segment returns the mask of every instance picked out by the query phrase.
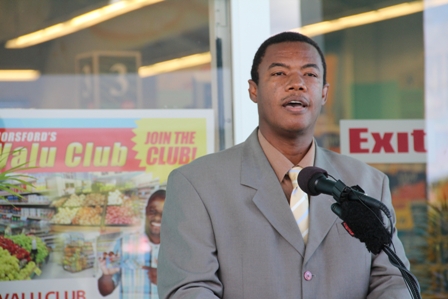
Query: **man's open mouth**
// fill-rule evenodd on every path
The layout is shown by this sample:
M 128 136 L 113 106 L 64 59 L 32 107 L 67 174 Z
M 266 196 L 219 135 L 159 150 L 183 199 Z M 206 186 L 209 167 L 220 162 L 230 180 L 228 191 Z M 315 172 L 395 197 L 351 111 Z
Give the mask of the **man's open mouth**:
M 291 101 L 285 104 L 285 106 L 296 107 L 306 107 L 306 106 L 303 102 L 299 101 L 297 101 L 293 100 L 295 101 Z
M 308 101 L 304 98 L 300 96 L 291 96 L 287 98 L 286 98 L 284 102 L 284 107 L 297 108 L 304 108 L 308 107 Z

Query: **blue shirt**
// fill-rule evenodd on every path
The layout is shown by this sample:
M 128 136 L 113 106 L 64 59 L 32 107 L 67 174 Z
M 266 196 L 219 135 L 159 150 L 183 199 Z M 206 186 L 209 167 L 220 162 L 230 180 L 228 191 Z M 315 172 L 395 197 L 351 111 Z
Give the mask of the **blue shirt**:
M 132 234 L 123 236 L 116 241 L 114 249 L 115 254 L 119 254 L 119 260 L 121 271 L 113 275 L 112 278 L 116 286 L 120 284 L 120 299 L 158 299 L 157 286 L 149 280 L 148 270 L 141 268 L 144 266 L 157 268 L 157 260 L 159 244 L 154 244 L 150 242 L 145 234 L 141 233 L 142 234 Z

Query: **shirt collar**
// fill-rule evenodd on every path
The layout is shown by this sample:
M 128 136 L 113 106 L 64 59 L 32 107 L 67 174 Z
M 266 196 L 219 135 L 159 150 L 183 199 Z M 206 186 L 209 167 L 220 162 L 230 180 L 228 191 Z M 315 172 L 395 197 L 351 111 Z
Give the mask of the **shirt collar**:
M 278 150 L 274 146 L 270 144 L 262 134 L 260 130 L 258 130 L 258 139 L 261 147 L 278 178 L 281 183 L 285 176 L 293 166 L 296 166 L 288 159 Z M 314 165 L 315 151 L 315 141 L 313 137 L 311 145 L 308 151 L 302 159 L 297 165 L 303 168 Z

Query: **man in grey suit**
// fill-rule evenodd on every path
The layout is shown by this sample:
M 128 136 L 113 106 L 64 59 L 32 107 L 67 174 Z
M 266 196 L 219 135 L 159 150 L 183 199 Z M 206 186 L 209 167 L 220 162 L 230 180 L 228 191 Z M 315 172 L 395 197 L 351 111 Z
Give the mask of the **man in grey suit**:
M 331 196 L 323 194 L 309 198 L 309 233 L 305 241 L 288 204 L 293 185 L 287 174 L 293 166 L 318 166 L 350 186 L 358 184 L 372 197 L 379 199 L 392 211 L 388 177 L 383 173 L 359 161 L 318 147 L 313 137 L 315 123 L 326 100 L 329 86 L 326 81 L 326 67 L 324 57 L 316 43 L 307 37 L 297 33 L 285 32 L 269 38 L 260 47 L 255 56 L 249 82 L 249 96 L 258 107 L 259 126 L 245 142 L 223 151 L 200 158 L 172 172 L 168 178 L 167 194 L 161 229 L 161 244 L 159 256 L 159 298 L 246 298 L 261 299 L 317 298 L 346 299 L 377 298 L 409 298 L 409 293 L 399 271 L 389 261 L 384 252 L 377 255 L 368 252 L 365 245 L 345 231 L 340 220 L 329 208 L 335 202 Z M 405 264 L 409 266 L 401 243 L 394 231 L 393 244 L 397 254 Z

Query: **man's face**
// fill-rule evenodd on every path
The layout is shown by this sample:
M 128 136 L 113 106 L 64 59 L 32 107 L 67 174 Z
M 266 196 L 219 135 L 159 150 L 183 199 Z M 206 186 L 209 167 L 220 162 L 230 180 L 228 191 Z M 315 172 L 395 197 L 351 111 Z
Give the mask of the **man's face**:
M 329 84 L 323 84 L 323 66 L 318 51 L 310 44 L 303 42 L 284 42 L 269 46 L 258 68 L 259 78 L 258 86 L 254 81 L 249 80 L 249 93 L 252 100 L 258 105 L 259 121 L 259 127 L 264 136 L 269 140 L 278 136 L 293 137 L 300 135 L 312 136 L 317 118 L 320 114 L 321 108 L 325 103 Z
M 161 198 L 156 198 L 150 202 L 146 210 L 145 232 L 149 236 L 159 236 L 160 234 L 160 228 L 162 217 L 162 215 L 165 199 Z

